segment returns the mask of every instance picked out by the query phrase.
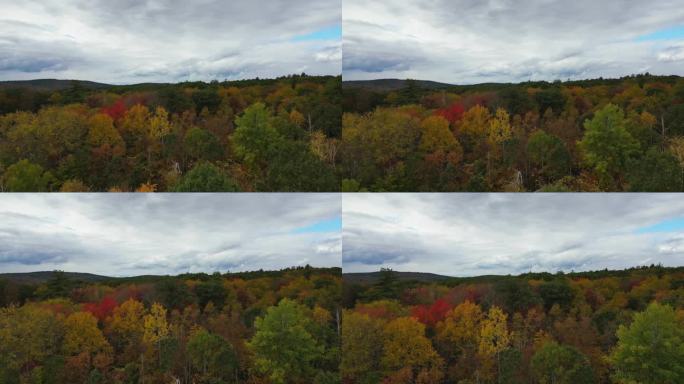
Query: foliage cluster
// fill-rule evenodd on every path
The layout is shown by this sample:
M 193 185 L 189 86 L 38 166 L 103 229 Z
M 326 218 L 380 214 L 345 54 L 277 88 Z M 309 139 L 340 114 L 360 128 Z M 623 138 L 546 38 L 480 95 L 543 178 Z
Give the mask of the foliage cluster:
M 336 191 L 340 189 L 336 168 L 341 128 L 340 77 L 313 77 L 302 75 L 274 80 L 125 86 L 90 89 L 75 84 L 70 88 L 45 95 L 45 91 L 30 89 L 0 89 L 0 189 L 9 192 L 156 191 Z
M 340 164 L 344 191 L 644 191 L 670 192 L 684 190 L 684 78 L 645 75 L 612 80 L 591 80 L 564 82 L 532 82 L 517 84 L 487 84 L 453 87 L 438 91 L 420 88 L 412 82 L 400 91 L 380 92 L 357 88 L 344 89 L 344 108 Z
M 684 382 L 684 271 L 654 266 L 615 272 L 605 271 L 594 274 L 489 277 L 433 283 L 398 281 L 388 269 L 375 284 L 345 285 L 341 372 L 343 383 L 432 383 L 501 383 L 570 384 L 613 383 L 672 384 Z
M 308 266 L 265 275 L 205 274 L 159 277 L 140 283 L 114 280 L 98 283 L 73 282 L 59 272 L 46 283 L 30 288 L 30 293 L 20 297 L 15 294 L 21 290 L 5 281 L 0 285 L 3 301 L 0 311 L 0 383 L 195 383 L 332 384 L 338 382 L 341 278 L 339 269 L 315 269 Z

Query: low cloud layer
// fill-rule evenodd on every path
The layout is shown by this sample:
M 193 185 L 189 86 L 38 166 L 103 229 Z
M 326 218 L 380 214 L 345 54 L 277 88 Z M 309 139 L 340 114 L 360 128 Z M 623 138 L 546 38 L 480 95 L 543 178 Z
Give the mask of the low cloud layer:
M 602 269 L 619 269 L 661 263 L 667 266 L 684 266 L 684 226 L 672 223 L 684 223 L 684 200 L 677 194 L 345 194 L 343 198 L 343 267 L 345 272 L 361 272 L 376 271 L 383 267 L 390 267 L 396 270 L 428 272 L 457 276 L 471 276 L 489 274 L 516 274 L 532 271 L 582 271 Z
M 647 2 L 635 0 L 580 0 L 574 1 L 552 0 L 420 0 L 408 2 L 403 0 L 385 0 L 376 2 L 345 0 L 343 14 L 344 42 L 344 74 L 346 81 L 383 78 L 415 78 L 463 84 L 485 82 L 517 82 L 531 80 L 561 80 L 620 76 L 643 72 L 684 75 L 684 34 L 678 32 L 684 25 L 684 9 L 678 0 L 656 0 Z
M 0 272 L 27 272 L 59 269 L 74 272 L 86 272 L 114 276 L 126 276 L 146 274 L 175 274 L 187 272 L 241 271 L 263 269 L 269 270 L 308 264 L 323 267 L 341 266 L 341 234 L 339 230 L 307 231 L 312 225 L 339 217 L 341 206 L 340 195 L 330 194 L 85 194 L 73 195 L 9 194 L 0 199 Z
M 270 77 L 303 72 L 311 74 L 339 74 L 341 70 L 341 42 L 338 35 L 317 36 L 316 32 L 340 25 L 341 9 L 339 1 L 268 0 L 242 1 L 201 0 L 197 1 L 161 0 L 127 1 L 43 0 L 10 1 L 0 0 L 0 80 L 20 80 L 42 78 L 79 79 L 114 83 L 173 82 L 189 80 L 238 79 L 258 77 Z

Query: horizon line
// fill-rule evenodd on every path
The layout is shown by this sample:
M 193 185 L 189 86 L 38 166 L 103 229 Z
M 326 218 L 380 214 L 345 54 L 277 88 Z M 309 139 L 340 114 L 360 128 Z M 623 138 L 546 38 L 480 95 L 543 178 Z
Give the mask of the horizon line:
M 127 275 L 122 275 L 118 276 L 114 275 L 102 275 L 97 273 L 68 270 L 62 270 L 58 269 L 52 270 L 39 270 L 27 272 L 0 272 L 0 279 L 9 275 L 21 275 L 41 273 L 56 273 L 60 272 L 70 274 L 83 274 L 92 275 L 100 277 L 117 279 L 122 278 L 151 277 L 177 277 L 183 275 L 196 275 L 201 274 L 212 275 L 218 272 L 219 274 L 223 275 L 247 273 L 266 272 L 286 272 L 291 270 L 304 269 L 308 266 L 312 269 L 342 269 L 338 266 L 325 267 L 327 266 L 315 266 L 306 264 L 308 265 L 293 266 L 277 269 L 259 269 L 240 271 L 232 271 L 192 272 L 188 271 L 174 274 L 149 274 Z
M 354 82 L 393 81 L 406 81 L 429 82 L 437 83 L 450 86 L 468 86 L 488 84 L 516 85 L 530 83 L 567 83 L 587 81 L 598 80 L 619 80 L 642 77 L 671 77 L 684 78 L 684 75 L 670 74 L 655 74 L 647 72 L 642 73 L 636 73 L 624 75 L 616 77 L 606 77 L 602 76 L 596 77 L 577 79 L 572 79 L 534 80 L 530 79 L 528 80 L 501 82 L 503 81 L 487 81 L 468 83 L 456 83 L 424 78 L 412 78 L 408 77 L 404 78 L 398 77 L 387 77 L 368 79 L 344 79 L 344 74 L 341 76 L 343 77 L 342 81 L 347 83 Z
M 286 79 L 290 77 L 303 77 L 302 74 L 306 77 L 341 77 L 342 73 L 336 74 L 318 74 L 296 73 L 269 77 L 257 77 L 234 79 L 225 79 L 221 80 L 217 79 L 199 80 L 180 80 L 164 82 L 151 82 L 153 81 L 134 83 L 117 83 L 105 82 L 97 80 L 80 79 L 72 78 L 43 78 L 21 79 L 10 80 L 6 79 L 0 79 L 0 83 L 18 83 L 25 82 L 48 81 L 60 81 L 83 82 L 88 82 L 111 86 L 121 86 L 144 85 L 148 84 L 153 85 L 172 85 L 186 83 L 207 83 L 209 84 L 214 82 L 223 83 L 246 81 L 251 81 L 274 80 Z
M 396 270 L 391 268 L 391 272 L 402 273 L 429 274 L 450 278 L 473 278 L 493 276 L 496 277 L 517 277 L 530 274 L 549 274 L 554 275 L 561 274 L 565 275 L 580 274 L 603 272 L 607 271 L 612 272 L 624 271 L 638 269 L 662 268 L 669 269 L 684 269 L 684 265 L 678 266 L 670 266 L 659 264 L 653 264 L 649 265 L 638 265 L 619 269 L 605 268 L 603 269 L 575 270 L 566 271 L 562 270 L 558 270 L 553 272 L 549 271 L 531 271 L 515 273 L 501 274 L 491 273 L 493 274 L 467 275 L 453 275 L 441 273 L 418 271 Z M 343 272 L 343 275 L 360 274 L 377 274 L 383 272 L 382 270 L 374 270 L 376 271 L 360 272 Z

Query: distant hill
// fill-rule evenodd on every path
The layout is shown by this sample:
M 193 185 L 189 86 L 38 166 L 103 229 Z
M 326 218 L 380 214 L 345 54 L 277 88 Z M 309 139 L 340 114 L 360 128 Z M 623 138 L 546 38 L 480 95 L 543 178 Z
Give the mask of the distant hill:
M 426 89 L 445 89 L 455 86 L 452 84 L 442 83 L 433 81 L 423 80 L 413 80 L 391 79 L 376 79 L 378 80 L 354 81 L 343 81 L 343 87 L 348 88 L 362 88 L 374 91 L 384 92 L 391 91 L 395 91 L 406 87 L 409 81 L 413 81 L 418 87 Z
M 37 80 L 15 81 L 0 81 L 0 89 L 4 88 L 6 89 L 27 88 L 39 91 L 59 91 L 71 88 L 76 84 L 87 89 L 104 89 L 114 87 L 114 85 L 94 82 L 90 81 L 74 80 L 42 79 Z
M 399 281 L 416 281 L 429 283 L 443 281 L 453 279 L 453 277 L 431 273 L 415 272 L 399 272 L 395 271 L 393 272 Z M 373 284 L 379 281 L 382 272 L 369 272 L 367 273 L 343 273 L 343 280 L 345 283 L 358 284 Z
M 114 91 L 144 91 L 157 90 L 168 87 L 178 86 L 182 87 L 187 86 L 191 86 L 201 88 L 215 84 L 217 85 L 243 87 L 258 85 L 273 85 L 285 80 L 296 81 L 305 80 L 320 83 L 324 83 L 331 79 L 338 78 L 339 76 L 326 75 L 322 76 L 296 75 L 290 75 L 276 78 L 264 79 L 248 79 L 205 82 L 201 81 L 186 81 L 175 83 L 148 83 L 126 84 L 109 84 L 83 80 L 40 79 L 30 80 L 0 81 L 0 90 L 19 89 L 28 89 L 37 92 L 55 92 L 68 90 L 72 88 L 75 84 L 86 90 L 102 90 L 106 89 Z
M 174 276 L 166 275 L 144 275 L 120 277 L 105 276 L 87 273 L 69 272 L 63 272 L 66 278 L 73 281 L 87 283 L 103 283 L 116 285 L 121 284 L 135 284 L 154 283 L 171 278 L 175 278 L 187 280 L 207 280 L 214 274 L 202 273 L 185 273 Z M 294 267 L 284 268 L 280 270 L 264 270 L 237 272 L 229 272 L 221 275 L 225 277 L 240 278 L 247 280 L 259 278 L 272 278 L 281 277 L 288 273 L 305 273 L 309 272 L 324 273 L 329 273 L 333 275 L 340 275 L 342 269 L 338 267 L 326 268 L 305 266 L 307 267 Z M 36 271 L 38 272 L 16 273 L 0 273 L 0 280 L 6 280 L 18 284 L 35 285 L 44 283 L 53 278 L 55 271 Z
M 117 277 L 105 276 L 87 273 L 69 272 L 64 272 L 64 276 L 69 280 L 74 282 L 87 283 L 124 284 L 132 283 L 136 284 L 153 283 L 166 279 L 174 277 L 174 276 L 160 275 L 144 275 L 121 277 Z M 37 272 L 17 273 L 0 273 L 0 280 L 6 280 L 17 284 L 32 285 L 36 285 L 44 283 L 48 281 L 54 277 L 54 271 L 41 271 Z M 184 275 L 175 276 L 176 277 L 196 277 L 200 274 Z
M 379 79 L 375 80 L 353 81 L 343 81 L 343 88 L 350 89 L 364 89 L 368 91 L 378 92 L 382 93 L 396 91 L 405 88 L 409 81 L 414 81 L 417 86 L 425 90 L 440 90 L 444 89 L 453 92 L 459 93 L 469 91 L 485 92 L 488 91 L 499 91 L 506 88 L 525 87 L 531 87 L 546 88 L 560 85 L 585 87 L 602 85 L 611 86 L 618 85 L 627 80 L 648 81 L 658 81 L 673 84 L 682 78 L 676 75 L 670 75 L 662 76 L 646 74 L 640 74 L 614 78 L 603 78 L 559 81 L 546 81 L 542 80 L 536 81 L 527 81 L 515 83 L 504 83 L 490 82 L 470 84 L 445 83 L 426 80 Z
M 49 280 L 53 277 L 54 273 L 53 271 L 38 271 L 40 272 L 16 273 L 0 273 L 0 279 L 9 280 L 21 284 L 40 284 Z M 68 272 L 64 272 L 65 277 L 71 280 L 93 283 L 94 282 L 100 282 L 115 279 L 115 278 L 104 276 L 87 273 Z
M 666 267 L 659 265 L 651 265 L 649 266 L 638 266 L 620 270 L 612 270 L 608 269 L 578 272 L 573 271 L 565 272 L 560 271 L 555 273 L 547 272 L 529 272 L 516 275 L 484 275 L 463 277 L 449 276 L 430 273 L 414 272 L 403 272 L 393 271 L 394 276 L 401 282 L 433 283 L 438 282 L 449 286 L 453 286 L 466 283 L 474 284 L 487 283 L 495 283 L 503 280 L 516 279 L 537 280 L 550 281 L 560 277 L 574 279 L 598 279 L 608 277 L 621 278 L 640 275 L 647 276 L 655 274 L 684 272 L 684 266 L 676 267 Z M 378 282 L 383 272 L 370 272 L 368 273 L 343 273 L 343 282 L 351 284 L 371 285 Z M 684 286 L 684 281 L 675 283 Z

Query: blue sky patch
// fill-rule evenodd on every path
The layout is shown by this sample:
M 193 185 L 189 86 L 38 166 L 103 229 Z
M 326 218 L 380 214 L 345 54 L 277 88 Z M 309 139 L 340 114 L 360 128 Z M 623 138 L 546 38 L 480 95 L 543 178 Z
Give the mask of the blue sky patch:
M 684 217 L 680 218 L 665 220 L 660 222 L 653 225 L 639 228 L 636 231 L 636 233 L 641 234 L 650 233 L 667 232 L 684 231 Z
M 320 29 L 315 31 L 307 34 L 298 35 L 291 39 L 295 42 L 300 42 L 320 40 L 338 40 L 342 38 L 342 29 L 341 25 L 336 25 Z
M 342 220 L 341 215 L 332 219 L 325 220 L 319 221 L 311 225 L 304 227 L 298 228 L 293 231 L 294 234 L 314 233 L 331 232 L 341 232 L 342 228 Z
M 641 42 L 650 41 L 665 40 L 680 39 L 684 39 L 684 25 L 662 29 L 648 34 L 637 37 L 635 41 Z

